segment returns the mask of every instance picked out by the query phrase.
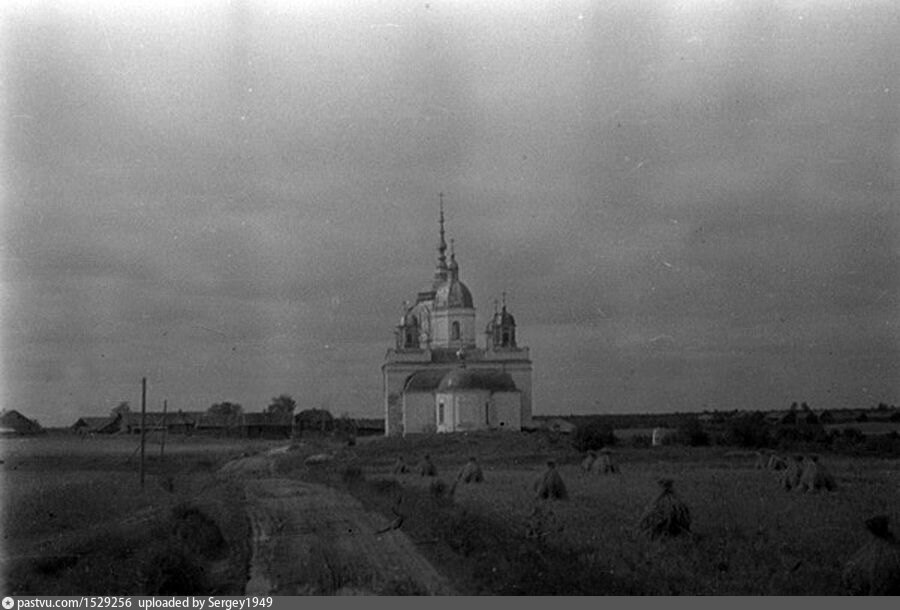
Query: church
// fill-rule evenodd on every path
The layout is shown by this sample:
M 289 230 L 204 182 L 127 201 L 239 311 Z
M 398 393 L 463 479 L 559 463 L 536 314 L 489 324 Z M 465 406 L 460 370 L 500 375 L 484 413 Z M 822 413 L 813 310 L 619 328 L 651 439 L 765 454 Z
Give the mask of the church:
M 484 348 L 476 345 L 476 313 L 472 294 L 460 278 L 460 271 L 452 241 L 448 261 L 445 237 L 443 202 L 441 195 L 439 222 L 438 260 L 432 283 L 417 294 L 414 304 L 407 302 L 395 333 L 395 346 L 388 349 L 382 366 L 385 416 L 385 435 L 392 436 L 421 433 L 443 433 L 480 430 L 518 430 L 531 425 L 532 403 L 532 366 L 528 348 L 517 345 L 515 317 L 507 310 L 505 295 L 501 307 L 495 302 L 493 314 L 484 331 Z

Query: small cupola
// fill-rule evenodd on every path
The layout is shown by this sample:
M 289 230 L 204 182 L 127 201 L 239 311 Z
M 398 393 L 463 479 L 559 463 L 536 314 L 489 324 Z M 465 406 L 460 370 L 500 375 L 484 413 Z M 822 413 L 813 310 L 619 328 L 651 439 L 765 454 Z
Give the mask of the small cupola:
M 516 325 L 514 316 L 508 311 L 506 303 L 506 293 L 503 293 L 502 307 L 498 312 L 496 300 L 495 303 L 495 312 L 493 317 L 486 330 L 488 338 L 489 347 L 495 349 L 516 349 Z

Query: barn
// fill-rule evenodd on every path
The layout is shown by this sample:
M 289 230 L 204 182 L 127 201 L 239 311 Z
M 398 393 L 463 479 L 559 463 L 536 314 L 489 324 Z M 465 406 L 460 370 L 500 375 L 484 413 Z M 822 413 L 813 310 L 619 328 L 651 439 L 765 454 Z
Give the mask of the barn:
M 106 416 L 92 416 L 80 417 L 71 427 L 72 430 L 80 434 L 111 434 L 119 431 L 122 419 L 120 414 Z
M 19 436 L 40 434 L 44 431 L 38 422 L 28 418 L 15 410 L 3 410 L 0 414 L 0 435 L 5 436 Z

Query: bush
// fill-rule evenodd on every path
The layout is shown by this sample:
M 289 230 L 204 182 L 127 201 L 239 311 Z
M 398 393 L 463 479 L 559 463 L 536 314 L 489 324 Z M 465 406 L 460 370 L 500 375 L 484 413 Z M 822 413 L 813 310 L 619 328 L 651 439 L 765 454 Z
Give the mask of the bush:
M 630 442 L 632 447 L 637 448 L 649 448 L 652 444 L 652 440 L 651 436 L 647 435 L 641 435 L 639 434 L 632 437 Z
M 710 437 L 697 417 L 690 417 L 685 419 L 677 429 L 677 438 L 680 443 L 693 447 L 702 446 L 706 446 L 710 444 Z
M 571 442 L 573 447 L 580 452 L 585 452 L 591 450 L 598 450 L 606 446 L 613 446 L 616 442 L 616 438 L 612 429 L 599 421 L 590 421 L 578 426 L 573 433 Z
M 218 559 L 224 557 L 228 547 L 216 522 L 194 505 L 187 504 L 179 504 L 172 509 L 171 517 L 172 521 L 171 535 L 191 554 L 210 559 Z M 180 557 L 174 555 L 169 559 L 173 561 L 181 561 Z
M 788 426 L 779 426 L 775 431 L 773 437 L 776 445 L 782 448 L 790 448 L 794 445 L 800 443 L 815 443 L 826 444 L 829 442 L 829 438 L 823 426 L 819 425 L 807 425 Z
M 727 444 L 748 448 L 764 448 L 771 444 L 769 428 L 762 413 L 756 412 L 735 417 L 729 424 L 725 436 Z

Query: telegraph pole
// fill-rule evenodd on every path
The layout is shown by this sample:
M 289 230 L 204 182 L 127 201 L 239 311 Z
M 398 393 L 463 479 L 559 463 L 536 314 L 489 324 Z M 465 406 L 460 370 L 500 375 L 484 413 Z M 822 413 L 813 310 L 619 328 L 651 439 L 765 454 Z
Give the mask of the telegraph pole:
M 164 400 L 163 405 L 163 422 L 162 439 L 160 449 L 160 461 L 162 466 L 162 461 L 164 456 L 165 442 L 166 444 L 168 425 L 166 420 L 167 418 L 167 400 Z
M 146 427 L 146 377 L 142 377 L 141 418 L 141 435 L 140 458 L 140 483 L 142 489 L 144 487 L 145 477 L 145 449 Z

